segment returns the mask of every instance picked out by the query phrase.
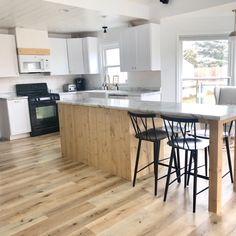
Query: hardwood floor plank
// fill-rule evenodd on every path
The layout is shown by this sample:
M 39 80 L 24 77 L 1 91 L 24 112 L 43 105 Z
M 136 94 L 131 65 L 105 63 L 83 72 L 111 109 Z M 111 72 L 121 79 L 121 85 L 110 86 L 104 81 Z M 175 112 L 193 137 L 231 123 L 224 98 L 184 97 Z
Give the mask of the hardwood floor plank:
M 222 186 L 224 192 L 222 200 L 225 204 L 222 215 L 218 218 L 213 214 L 209 214 L 207 210 L 207 191 L 197 197 L 197 214 L 192 214 L 192 184 L 185 191 L 183 185 L 173 184 L 169 190 L 167 202 L 163 202 L 165 179 L 159 181 L 157 198 L 153 196 L 153 174 L 146 175 L 138 179 L 134 189 L 130 182 L 81 163 L 71 161 L 61 157 L 60 141 L 58 134 L 54 134 L 8 142 L 0 142 L 0 236 L 20 236 L 79 235 L 93 236 L 98 235 L 114 236 L 127 235 L 131 236 L 178 235 L 188 235 L 192 236 L 201 235 L 228 235 L 232 236 L 236 234 L 236 197 L 233 193 L 233 187 L 228 177 L 224 178 Z M 223 172 L 227 170 L 225 151 L 223 155 L 224 165 Z M 207 181 L 199 182 L 199 187 L 206 186 Z M 160 168 L 160 176 L 166 172 L 166 168 Z M 108 148 L 104 146 L 104 152 L 111 152 Z M 102 120 L 98 113 L 97 119 Z

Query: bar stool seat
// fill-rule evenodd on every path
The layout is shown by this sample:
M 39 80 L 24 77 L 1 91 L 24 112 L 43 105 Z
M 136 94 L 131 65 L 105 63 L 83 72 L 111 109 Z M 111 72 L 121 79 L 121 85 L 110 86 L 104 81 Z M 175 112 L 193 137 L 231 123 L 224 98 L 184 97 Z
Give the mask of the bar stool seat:
M 210 137 L 210 131 L 207 129 L 200 129 L 196 131 L 196 137 L 197 137 L 205 139 L 209 139 Z M 225 138 L 230 136 L 229 133 L 230 132 L 223 132 L 223 138 Z
M 146 130 L 148 131 L 144 131 L 139 134 L 137 134 L 134 136 L 138 139 L 141 139 L 145 141 L 156 142 L 158 138 L 160 140 L 167 138 L 166 133 L 164 130 L 156 128 L 156 129 L 151 128 L 153 129 L 151 129 Z
M 178 140 L 176 141 L 170 142 L 169 140 L 167 143 L 168 145 L 173 147 L 176 148 L 184 150 L 188 149 L 189 151 L 194 150 L 204 149 L 205 148 L 209 146 L 209 141 L 208 139 L 194 138 L 189 137 L 187 138 L 178 138 Z M 187 145 L 184 144 L 188 143 L 187 144 Z

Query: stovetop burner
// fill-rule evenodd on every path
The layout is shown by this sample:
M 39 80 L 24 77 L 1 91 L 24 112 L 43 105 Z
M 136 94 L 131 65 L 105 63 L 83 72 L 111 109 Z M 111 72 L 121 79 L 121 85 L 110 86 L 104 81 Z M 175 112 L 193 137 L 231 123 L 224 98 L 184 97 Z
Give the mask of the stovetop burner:
M 47 100 L 58 100 L 60 99 L 59 94 L 53 93 L 48 93 L 48 88 L 46 83 L 34 83 L 32 84 L 17 84 L 16 87 L 16 92 L 17 96 L 28 96 L 28 98 L 29 102 L 33 102 Z

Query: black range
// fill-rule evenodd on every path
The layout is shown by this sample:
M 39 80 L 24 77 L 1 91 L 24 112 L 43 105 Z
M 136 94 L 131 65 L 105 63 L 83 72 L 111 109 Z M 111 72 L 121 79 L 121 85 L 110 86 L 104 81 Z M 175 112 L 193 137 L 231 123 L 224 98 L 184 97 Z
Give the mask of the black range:
M 58 110 L 56 101 L 61 99 L 60 98 L 59 94 L 53 93 L 48 93 L 48 88 L 46 83 L 34 83 L 30 84 L 16 84 L 16 90 L 17 96 L 28 96 L 29 107 L 31 126 L 32 131 L 31 132 L 31 136 L 36 136 L 40 135 L 59 131 Z

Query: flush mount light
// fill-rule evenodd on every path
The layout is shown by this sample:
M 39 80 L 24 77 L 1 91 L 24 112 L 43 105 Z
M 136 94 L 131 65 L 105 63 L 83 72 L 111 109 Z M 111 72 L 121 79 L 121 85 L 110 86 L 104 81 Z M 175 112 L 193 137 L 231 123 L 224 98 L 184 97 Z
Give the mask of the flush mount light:
M 108 26 L 107 28 L 107 26 L 103 26 L 102 29 L 103 29 L 103 33 L 107 33 Z
M 103 26 L 102 27 L 104 35 L 105 33 L 106 35 L 108 27 L 106 23 L 107 16 L 106 15 L 102 15 L 101 17 L 103 22 L 102 24 Z
M 236 42 L 236 8 L 234 11 L 233 9 L 235 19 L 234 22 L 234 31 L 229 34 L 229 40 L 233 42 Z
M 169 2 L 169 0 L 160 0 L 160 2 L 164 4 L 168 4 Z
M 63 13 L 67 13 L 71 10 L 67 9 L 59 9 L 59 12 Z

